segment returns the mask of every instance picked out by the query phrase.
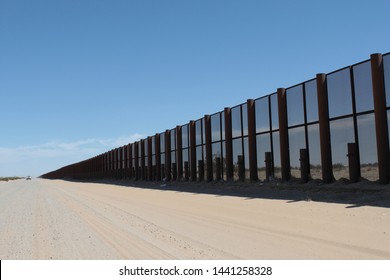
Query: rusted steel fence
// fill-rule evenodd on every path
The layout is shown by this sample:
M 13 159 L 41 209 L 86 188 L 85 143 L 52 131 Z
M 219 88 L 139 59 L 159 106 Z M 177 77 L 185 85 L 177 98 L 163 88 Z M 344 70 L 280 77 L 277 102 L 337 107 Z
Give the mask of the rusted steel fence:
M 288 88 L 279 88 L 275 93 L 235 106 L 176 127 L 85 160 L 42 175 L 45 178 L 102 179 L 159 181 L 163 180 L 182 181 L 245 181 L 269 180 L 274 178 L 283 180 L 300 179 L 305 182 L 311 179 L 319 179 L 327 183 L 344 178 L 354 183 L 362 178 L 387 184 L 389 180 L 389 128 L 390 108 L 390 53 L 384 55 L 380 54 L 372 54 L 370 59 L 327 74 L 317 74 L 316 78 Z

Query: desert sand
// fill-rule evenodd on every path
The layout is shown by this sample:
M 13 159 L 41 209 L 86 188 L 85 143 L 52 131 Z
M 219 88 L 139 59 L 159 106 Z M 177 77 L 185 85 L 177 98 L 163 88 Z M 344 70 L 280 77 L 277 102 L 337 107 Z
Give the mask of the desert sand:
M 62 260 L 69 259 L 390 259 L 390 209 L 387 203 L 381 206 L 369 203 L 355 204 L 326 201 L 313 201 L 307 194 L 297 195 L 296 199 L 287 199 L 269 192 L 265 197 L 218 193 L 198 193 L 191 191 L 181 192 L 167 186 L 148 188 L 105 183 L 85 183 L 56 180 L 34 179 L 30 181 L 22 180 L 0 183 L 0 259 L 58 259 Z

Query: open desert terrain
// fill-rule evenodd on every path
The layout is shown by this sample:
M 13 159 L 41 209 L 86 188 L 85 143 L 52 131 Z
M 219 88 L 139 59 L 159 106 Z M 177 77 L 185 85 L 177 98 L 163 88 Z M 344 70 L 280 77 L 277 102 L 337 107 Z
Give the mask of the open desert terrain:
M 61 259 L 269 259 L 390 259 L 390 222 L 389 193 L 386 189 L 373 195 L 356 192 L 349 194 L 337 193 L 336 200 L 328 193 L 282 190 L 266 188 L 258 193 L 250 192 L 246 195 L 216 188 L 211 191 L 194 191 L 200 184 L 193 186 L 186 191 L 178 191 L 178 187 L 153 185 L 147 189 L 147 184 L 130 186 L 130 184 L 90 183 L 37 179 L 21 180 L 0 183 L 0 259 Z M 355 199 L 358 203 L 350 203 Z

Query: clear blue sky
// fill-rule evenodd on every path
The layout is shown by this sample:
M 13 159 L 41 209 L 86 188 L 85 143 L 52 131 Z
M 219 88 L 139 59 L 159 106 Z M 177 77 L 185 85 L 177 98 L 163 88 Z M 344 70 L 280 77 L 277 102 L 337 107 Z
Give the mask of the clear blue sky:
M 194 0 L 0 0 L 0 176 L 17 175 L 30 175 L 37 176 L 65 165 L 88 158 L 116 147 L 188 122 L 238 104 L 273 92 L 279 87 L 287 87 L 315 77 L 316 73 L 332 71 L 368 58 L 372 52 L 390 52 L 390 0 L 352 1 L 330 0 L 326 1 Z

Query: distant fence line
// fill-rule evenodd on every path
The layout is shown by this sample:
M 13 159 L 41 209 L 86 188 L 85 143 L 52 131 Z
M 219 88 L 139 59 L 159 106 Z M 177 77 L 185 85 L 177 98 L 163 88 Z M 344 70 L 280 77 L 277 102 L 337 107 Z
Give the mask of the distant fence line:
M 288 88 L 279 88 L 275 93 L 235 106 L 166 131 L 112 150 L 89 159 L 69 165 L 43 175 L 43 178 L 103 179 L 107 178 L 118 179 L 157 181 L 165 180 L 182 181 L 249 181 L 267 180 L 274 178 L 285 180 L 296 178 L 306 182 L 311 179 L 319 179 L 327 183 L 343 178 L 355 182 L 362 178 L 386 184 L 389 182 L 389 133 L 390 103 L 390 53 L 385 54 L 372 54 L 370 59 L 327 74 L 317 74 L 316 78 Z

